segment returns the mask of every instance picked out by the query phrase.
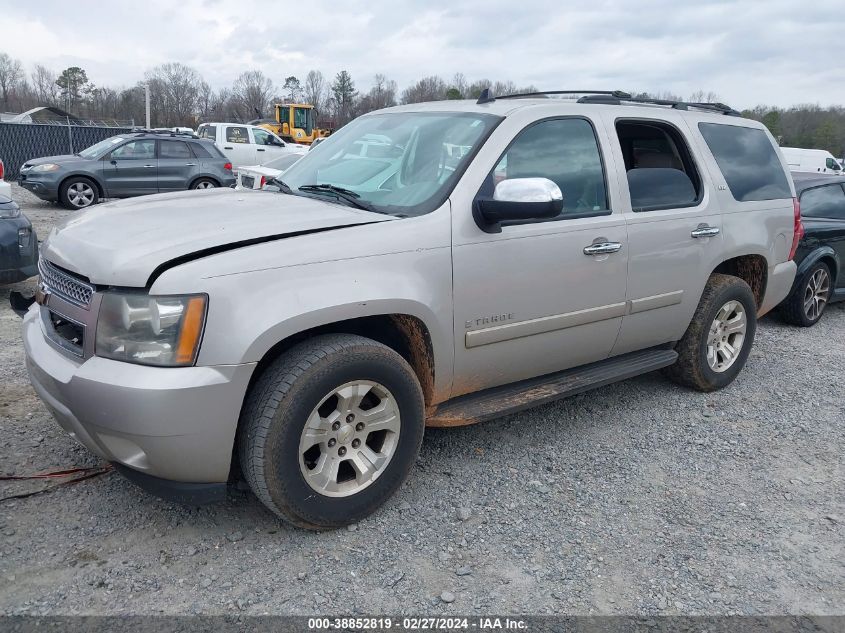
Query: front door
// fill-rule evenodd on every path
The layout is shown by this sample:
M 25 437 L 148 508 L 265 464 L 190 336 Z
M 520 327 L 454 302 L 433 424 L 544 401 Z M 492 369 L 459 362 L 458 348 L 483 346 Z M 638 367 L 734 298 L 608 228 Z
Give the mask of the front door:
M 103 172 L 106 189 L 106 197 L 124 197 L 156 193 L 158 189 L 157 175 L 158 165 L 155 152 L 155 139 L 138 139 L 126 143 L 116 148 L 104 159 Z
M 199 160 L 193 156 L 189 146 L 186 142 L 179 140 L 159 140 L 158 169 L 158 192 L 178 191 L 187 189 L 191 183 L 199 174 Z
M 286 153 L 284 146 L 280 144 L 282 142 L 267 131 L 259 128 L 250 128 L 253 135 L 255 150 L 255 164 L 262 165 Z
M 477 195 L 492 196 L 496 184 L 503 179 L 537 177 L 551 179 L 562 191 L 564 210 L 555 219 L 502 226 L 501 233 L 486 233 L 473 224 L 471 206 L 457 198 L 453 210 L 453 256 L 455 331 L 455 376 L 453 396 L 541 375 L 607 358 L 616 339 L 625 309 L 626 275 L 628 253 L 625 222 L 608 190 L 607 159 L 596 134 L 595 122 L 580 116 L 529 122 L 493 164 Z M 602 244 L 614 252 L 596 253 L 595 244 Z

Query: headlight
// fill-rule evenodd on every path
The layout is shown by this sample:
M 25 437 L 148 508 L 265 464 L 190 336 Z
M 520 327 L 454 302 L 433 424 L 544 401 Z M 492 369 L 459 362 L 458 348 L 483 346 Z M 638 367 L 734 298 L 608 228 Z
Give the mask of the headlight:
M 95 354 L 103 357 L 141 364 L 172 367 L 193 365 L 198 352 L 206 314 L 207 295 L 165 296 L 153 296 L 142 294 L 105 293 L 102 300 L 97 324 Z
M 49 163 L 44 164 L 36 165 L 29 172 L 50 172 L 58 170 L 61 167 L 57 164 Z

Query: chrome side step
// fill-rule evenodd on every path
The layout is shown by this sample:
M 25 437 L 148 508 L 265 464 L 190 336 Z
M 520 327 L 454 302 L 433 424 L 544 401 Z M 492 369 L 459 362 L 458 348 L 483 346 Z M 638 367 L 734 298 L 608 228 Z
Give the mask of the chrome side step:
M 663 348 L 652 348 L 622 355 L 580 367 L 470 394 L 456 398 L 441 404 L 427 420 L 427 426 L 442 427 L 469 425 L 510 414 L 659 369 L 673 364 L 679 356 L 675 351 Z

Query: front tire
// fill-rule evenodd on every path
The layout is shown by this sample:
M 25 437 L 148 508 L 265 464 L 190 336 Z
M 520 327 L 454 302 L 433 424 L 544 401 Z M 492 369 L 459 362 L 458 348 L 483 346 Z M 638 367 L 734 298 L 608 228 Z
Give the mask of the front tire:
M 749 286 L 744 280 L 730 275 L 714 274 L 708 280 L 693 318 L 686 332 L 676 346 L 679 357 L 675 364 L 665 370 L 666 375 L 675 382 L 703 392 L 715 391 L 729 385 L 744 367 L 752 346 L 756 330 L 756 302 Z
M 63 207 L 72 210 L 81 210 L 94 205 L 99 201 L 99 197 L 97 185 L 90 179 L 82 177 L 70 177 L 61 185 L 59 193 L 59 199 Z
M 782 319 L 788 323 L 803 327 L 810 327 L 816 324 L 821 318 L 829 300 L 833 285 L 829 267 L 823 262 L 818 262 L 812 266 L 794 292 L 781 304 L 780 313 Z
M 309 529 L 336 528 L 359 521 L 379 508 L 404 482 L 417 457 L 424 432 L 424 400 L 418 380 L 408 363 L 397 352 L 375 341 L 356 335 L 331 334 L 319 336 L 294 346 L 269 365 L 249 391 L 242 414 L 238 442 L 240 462 L 246 480 L 257 497 L 273 512 L 295 525 Z

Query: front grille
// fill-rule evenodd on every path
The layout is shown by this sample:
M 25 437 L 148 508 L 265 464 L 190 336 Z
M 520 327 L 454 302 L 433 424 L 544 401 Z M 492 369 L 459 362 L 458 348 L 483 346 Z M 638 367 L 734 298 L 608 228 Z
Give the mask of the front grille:
M 59 269 L 46 260 L 41 258 L 38 265 L 41 282 L 52 292 L 71 302 L 84 307 L 89 307 L 94 291 L 94 287 Z

